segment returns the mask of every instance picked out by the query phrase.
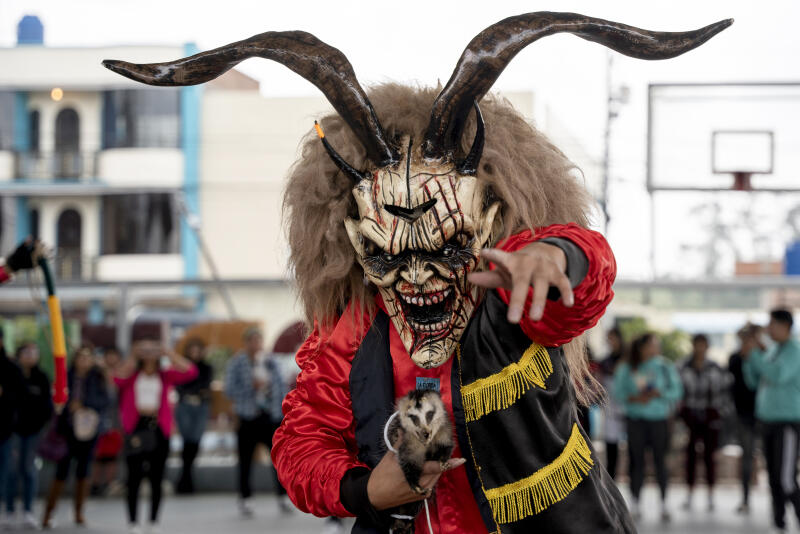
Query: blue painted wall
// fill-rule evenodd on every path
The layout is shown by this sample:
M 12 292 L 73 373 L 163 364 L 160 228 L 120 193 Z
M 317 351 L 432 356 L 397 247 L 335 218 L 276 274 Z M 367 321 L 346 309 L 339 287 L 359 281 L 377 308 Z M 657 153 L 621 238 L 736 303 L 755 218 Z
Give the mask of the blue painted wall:
M 13 130 L 13 148 L 17 151 L 25 151 L 29 149 L 29 144 L 30 138 L 29 131 L 28 108 L 28 94 L 18 90 L 15 94 L 14 105 Z M 27 197 L 21 196 L 16 197 L 16 215 L 15 224 L 17 241 L 21 241 L 27 237 L 30 233 L 30 213 Z
M 202 91 L 202 86 L 190 86 L 181 88 L 181 141 L 184 158 L 184 174 L 183 189 L 185 202 L 190 213 L 199 216 L 199 170 L 200 110 Z M 181 251 L 184 262 L 184 278 L 197 278 L 199 274 L 199 252 L 197 242 L 185 219 L 181 218 Z M 188 56 L 197 53 L 198 49 L 195 43 L 185 43 L 184 48 L 184 55 Z

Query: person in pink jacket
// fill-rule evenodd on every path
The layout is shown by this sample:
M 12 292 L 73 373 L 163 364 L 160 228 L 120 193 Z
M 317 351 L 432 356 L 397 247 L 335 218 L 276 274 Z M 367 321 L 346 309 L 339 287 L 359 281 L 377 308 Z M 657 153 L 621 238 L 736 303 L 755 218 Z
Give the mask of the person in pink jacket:
M 151 489 L 151 502 L 149 532 L 156 531 L 161 495 L 161 488 L 169 446 L 173 418 L 172 407 L 168 401 L 171 387 L 190 381 L 197 376 L 197 369 L 194 364 L 173 351 L 165 349 L 152 339 L 142 339 L 134 344 L 130 357 L 117 371 L 114 381 L 119 390 L 119 401 L 121 421 L 125 436 L 125 450 L 127 465 L 127 502 L 130 533 L 136 533 L 140 531 L 137 521 L 139 487 L 143 478 L 148 477 Z M 169 358 L 169 365 L 162 365 L 162 359 Z

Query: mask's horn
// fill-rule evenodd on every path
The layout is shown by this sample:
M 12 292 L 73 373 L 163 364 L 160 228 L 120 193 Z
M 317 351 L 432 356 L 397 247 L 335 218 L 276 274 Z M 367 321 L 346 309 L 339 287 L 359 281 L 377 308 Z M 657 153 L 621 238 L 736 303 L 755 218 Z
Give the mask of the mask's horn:
M 524 48 L 542 37 L 563 32 L 574 34 L 584 39 L 596 42 L 631 57 L 651 60 L 672 58 L 699 46 L 732 24 L 732 19 L 724 20 L 697 30 L 685 32 L 659 32 L 649 31 L 618 23 L 571 13 L 536 12 L 508 18 L 490 26 L 474 37 L 462 54 L 448 82 L 435 101 L 423 143 L 423 152 L 426 158 L 451 158 L 458 147 L 471 106 L 485 95 L 511 60 Z
M 476 100 L 474 106 L 476 121 L 476 132 L 471 149 L 467 156 L 458 165 L 458 170 L 460 175 L 475 175 L 482 155 L 485 141 L 485 125 L 481 111 Z
M 139 82 L 159 86 L 180 86 L 201 84 L 221 75 L 243 60 L 253 57 L 261 57 L 279 62 L 305 78 L 320 89 L 338 113 L 348 124 L 365 148 L 369 159 L 380 167 L 396 162 L 400 157 L 388 141 L 371 104 L 356 78 L 353 68 L 342 52 L 306 32 L 291 31 L 287 32 L 266 32 L 241 41 L 175 61 L 151 64 L 136 64 L 115 60 L 104 60 L 103 65 L 112 71 Z

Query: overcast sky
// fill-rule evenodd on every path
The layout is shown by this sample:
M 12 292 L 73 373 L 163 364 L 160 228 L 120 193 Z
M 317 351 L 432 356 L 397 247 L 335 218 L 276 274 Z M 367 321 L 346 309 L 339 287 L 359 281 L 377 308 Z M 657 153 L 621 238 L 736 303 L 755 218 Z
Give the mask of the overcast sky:
M 484 27 L 507 16 L 538 10 L 574 11 L 654 30 L 678 31 L 694 29 L 724 18 L 736 18 L 734 25 L 697 50 L 675 59 L 661 62 L 643 62 L 615 54 L 613 82 L 629 86 L 632 96 L 614 125 L 612 147 L 612 223 L 608 233 L 624 276 L 640 277 L 649 275 L 649 205 L 644 191 L 647 84 L 655 82 L 800 81 L 800 32 L 796 29 L 800 14 L 800 2 L 794 0 L 762 2 L 746 1 L 675 0 L 668 2 L 617 1 L 499 2 L 408 0 L 401 2 L 351 1 L 296 1 L 288 2 L 227 0 L 223 2 L 163 0 L 0 0 L 0 46 L 14 46 L 18 20 L 25 14 L 37 14 L 44 23 L 47 46 L 130 44 L 176 44 L 193 40 L 203 50 L 269 30 L 305 29 L 345 52 L 364 85 L 388 80 L 431 85 L 446 80 L 466 43 Z M 494 87 L 499 90 L 534 90 L 598 161 L 602 157 L 606 88 L 606 48 L 571 36 L 558 34 L 538 42 L 515 58 Z M 256 59 L 245 62 L 240 68 L 261 81 L 265 95 L 317 95 L 315 87 L 278 64 Z M 700 202 L 700 195 L 660 201 L 666 208 L 657 209 L 659 233 L 697 234 L 674 207 Z M 692 242 L 691 236 L 672 239 L 673 249 L 657 249 L 665 263 L 675 247 Z M 769 209 L 775 199 L 766 194 L 748 203 Z

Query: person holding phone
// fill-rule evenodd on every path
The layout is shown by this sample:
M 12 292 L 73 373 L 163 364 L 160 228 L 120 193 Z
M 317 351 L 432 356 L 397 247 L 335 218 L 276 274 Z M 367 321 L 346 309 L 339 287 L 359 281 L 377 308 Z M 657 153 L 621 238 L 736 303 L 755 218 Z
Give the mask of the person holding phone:
M 177 387 L 179 398 L 175 413 L 178 430 L 183 440 L 182 457 L 182 471 L 176 487 L 176 492 L 184 494 L 190 494 L 194 492 L 194 485 L 192 473 L 193 465 L 200 449 L 200 443 L 208 421 L 211 396 L 211 384 L 213 376 L 213 370 L 210 364 L 205 361 L 206 353 L 206 345 L 200 338 L 192 338 L 187 341 L 184 348 L 184 357 L 194 363 L 198 370 L 198 376 L 194 379 Z
M 95 444 L 97 440 L 102 415 L 109 405 L 109 398 L 103 373 L 96 364 L 92 347 L 84 345 L 75 352 L 68 375 L 68 400 L 56 423 L 58 432 L 67 439 L 68 452 L 57 464 L 56 475 L 48 493 L 42 524 L 43 528 L 49 528 L 59 498 L 73 462 L 75 463 L 74 520 L 77 525 L 85 525 L 83 506 L 88 493 L 88 477 Z
M 133 534 L 141 532 L 137 520 L 139 491 L 142 480 L 146 476 L 150 481 L 151 502 L 148 531 L 152 533 L 158 530 L 158 517 L 162 494 L 162 483 L 169 450 L 169 438 L 171 434 L 173 414 L 169 399 L 170 390 L 175 386 L 193 380 L 197 375 L 197 367 L 184 357 L 160 345 L 155 339 L 147 338 L 138 341 L 132 346 L 131 356 L 117 370 L 114 380 L 118 388 L 121 420 L 125 436 L 125 449 L 127 468 L 127 507 L 129 523 L 129 531 Z M 162 367 L 162 360 L 165 355 L 169 361 L 168 366 Z
M 248 328 L 243 335 L 244 347 L 240 352 L 232 356 L 226 367 L 225 392 L 233 404 L 233 409 L 238 421 L 237 430 L 237 442 L 239 485 L 239 496 L 238 505 L 240 513 L 243 517 L 252 517 L 254 513 L 249 500 L 252 494 L 251 473 L 255 448 L 261 443 L 272 449 L 273 436 L 281 421 L 281 404 L 287 392 L 285 381 L 274 357 L 268 356 L 263 350 L 263 336 L 259 328 Z M 282 514 L 291 512 L 292 506 L 273 466 L 272 470 L 279 508 Z
M 744 359 L 743 372 L 748 385 L 757 391 L 755 410 L 756 417 L 761 424 L 769 484 L 772 497 L 773 524 L 776 532 L 786 532 L 785 510 L 787 503 L 791 504 L 797 517 L 800 522 L 800 487 L 798 483 L 798 457 L 800 453 L 800 342 L 791 334 L 794 322 L 791 311 L 784 309 L 776 309 L 771 311 L 766 331 L 773 343 L 769 348 L 761 340 L 748 344 L 747 351 L 742 353 Z
M 745 355 L 749 355 L 752 350 L 761 346 L 760 341 L 763 329 L 759 326 L 748 322 L 737 333 L 740 345 L 738 350 L 729 357 L 728 370 L 732 377 L 731 392 L 736 413 L 738 440 L 742 450 L 740 469 L 740 478 L 742 486 L 742 501 L 736 509 L 737 513 L 744 514 L 749 514 L 750 510 L 749 502 L 750 488 L 753 472 L 757 431 L 755 412 L 755 404 L 756 394 L 755 387 L 750 387 L 745 379 L 744 370 Z
M 668 421 L 676 402 L 681 399 L 683 392 L 681 380 L 674 365 L 660 354 L 661 350 L 660 341 L 654 333 L 646 333 L 633 341 L 626 361 L 619 365 L 614 375 L 613 393 L 618 402 L 622 404 L 626 416 L 629 454 L 631 489 L 633 498 L 632 511 L 635 518 L 641 517 L 639 499 L 644 480 L 646 448 L 651 449 L 661 496 L 661 521 L 668 522 L 671 517 L 666 503 L 668 480 L 666 457 L 669 447 Z

